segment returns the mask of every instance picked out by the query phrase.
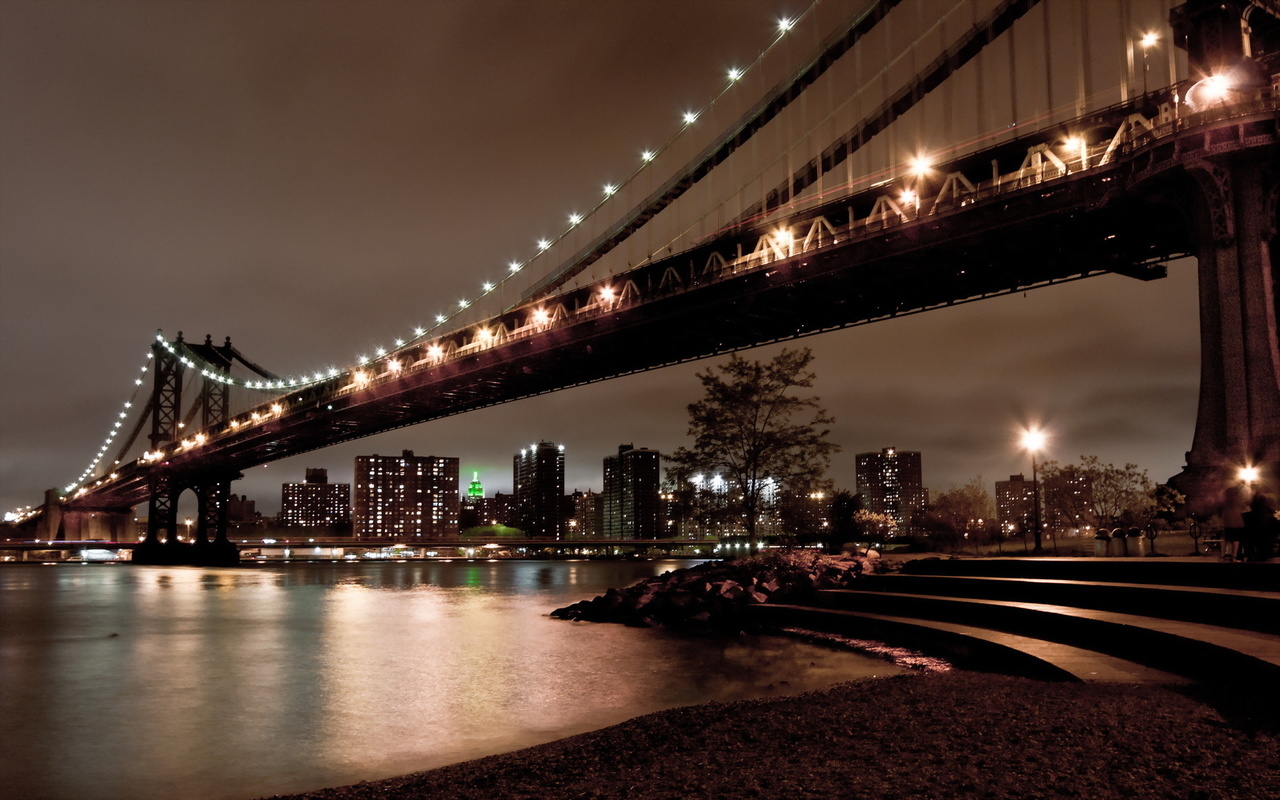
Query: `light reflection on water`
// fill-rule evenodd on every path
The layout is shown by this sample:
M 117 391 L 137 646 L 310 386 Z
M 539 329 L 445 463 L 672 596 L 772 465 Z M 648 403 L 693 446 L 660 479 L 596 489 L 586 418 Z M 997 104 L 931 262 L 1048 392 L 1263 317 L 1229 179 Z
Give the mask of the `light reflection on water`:
M 706 639 L 617 626 L 557 621 L 545 616 L 552 609 L 675 567 L 686 562 L 460 562 L 326 564 L 217 569 L 85 565 L 10 565 L 0 570 L 0 782 L 6 797 L 58 800 L 76 798 L 249 798 L 385 777 L 535 744 L 677 705 L 815 688 L 841 680 L 901 671 L 881 661 L 774 638 Z

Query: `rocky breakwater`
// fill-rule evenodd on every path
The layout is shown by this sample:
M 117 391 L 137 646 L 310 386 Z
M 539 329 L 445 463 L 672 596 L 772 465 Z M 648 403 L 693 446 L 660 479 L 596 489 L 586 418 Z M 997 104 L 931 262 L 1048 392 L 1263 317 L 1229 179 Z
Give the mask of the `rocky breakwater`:
M 550 616 L 562 619 L 619 623 L 640 627 L 659 625 L 674 628 L 711 628 L 736 632 L 748 629 L 745 609 L 752 604 L 805 602 L 812 599 L 820 589 L 850 587 L 865 575 L 887 571 L 891 567 L 876 556 L 830 556 L 814 554 L 782 552 L 727 561 L 713 561 L 643 580 L 623 589 L 610 589 L 603 595 L 552 611 Z

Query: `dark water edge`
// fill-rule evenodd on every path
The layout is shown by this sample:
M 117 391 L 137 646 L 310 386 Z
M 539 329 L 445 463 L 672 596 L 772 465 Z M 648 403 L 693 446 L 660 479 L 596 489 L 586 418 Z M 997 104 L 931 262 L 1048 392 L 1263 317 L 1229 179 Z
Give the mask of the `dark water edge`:
M 418 562 L 363 564 L 297 564 L 228 569 L 122 566 L 26 565 L 0 570 L 0 667 L 3 673 L 0 780 L 20 798 L 250 798 L 389 777 L 546 742 L 675 706 L 803 691 L 854 678 L 900 671 L 883 661 L 777 637 L 708 637 L 549 619 L 549 610 L 690 562 Z

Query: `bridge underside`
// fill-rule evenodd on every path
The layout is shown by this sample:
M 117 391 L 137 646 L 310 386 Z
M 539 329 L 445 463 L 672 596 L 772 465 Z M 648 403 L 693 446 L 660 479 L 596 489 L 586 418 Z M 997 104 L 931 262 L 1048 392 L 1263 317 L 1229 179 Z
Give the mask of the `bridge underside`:
M 216 451 L 173 455 L 163 465 L 174 480 L 195 486 L 211 475 L 233 474 L 248 467 L 392 429 L 617 376 L 892 317 L 1111 272 L 1149 279 L 1164 275 L 1160 261 L 1192 252 L 1187 224 L 1177 208 L 1162 197 L 1106 200 L 1110 184 L 1084 178 L 1002 196 L 981 212 L 918 220 L 699 285 L 705 251 L 685 253 L 640 269 L 629 278 L 648 299 L 632 306 L 622 302 L 596 313 L 580 313 L 542 334 L 500 342 L 466 357 L 449 359 L 425 370 L 338 395 L 301 396 L 286 415 L 221 439 Z M 123 476 L 117 483 L 96 493 L 94 502 L 137 503 L 148 497 L 142 477 Z M 690 285 L 664 293 L 655 286 L 669 269 L 685 277 Z M 820 208 L 805 214 L 843 224 L 841 208 Z

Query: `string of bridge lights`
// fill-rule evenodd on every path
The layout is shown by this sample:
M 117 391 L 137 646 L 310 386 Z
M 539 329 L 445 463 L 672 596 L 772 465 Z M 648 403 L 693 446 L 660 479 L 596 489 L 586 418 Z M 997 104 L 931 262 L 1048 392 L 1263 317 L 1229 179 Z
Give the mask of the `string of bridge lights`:
M 65 487 L 65 491 L 69 493 L 73 491 L 94 475 L 121 430 L 126 419 L 144 383 L 143 377 L 139 376 L 134 379 L 134 388 L 129 398 L 123 404 L 122 409 L 118 414 L 109 431 L 93 460 L 75 481 Z M 154 357 L 153 353 L 147 352 L 147 361 L 141 367 L 141 375 L 145 375 L 150 370 L 150 362 Z
M 568 215 L 568 227 L 553 238 L 538 238 L 534 255 L 523 261 L 513 260 L 507 264 L 507 273 L 496 281 L 487 281 L 482 284 L 480 295 L 472 299 L 461 298 L 452 312 L 436 314 L 431 328 L 416 326 L 411 339 L 395 338 L 393 348 L 398 349 L 422 340 L 475 304 L 499 289 L 603 208 L 611 198 L 634 182 L 650 164 L 671 148 L 684 133 L 765 59 L 789 31 L 812 12 L 819 0 L 815 0 L 797 17 L 783 17 L 777 20 L 775 37 L 747 67 L 731 67 L 726 74 L 727 83 L 701 108 L 682 112 L 680 128 L 659 147 L 641 151 L 639 165 L 621 182 L 603 184 L 602 197 L 584 215 L 574 211 Z M 356 370 L 341 371 L 333 367 L 304 376 L 273 380 L 238 381 L 222 370 L 204 361 L 184 347 L 182 354 L 158 332 L 157 341 L 187 367 L 199 368 L 203 377 L 229 385 L 236 385 L 255 390 L 283 390 L 311 386 Z M 140 377 L 135 379 L 134 389 L 93 460 L 75 481 L 64 488 L 67 493 L 73 492 L 95 474 L 116 438 L 144 382 Z M 374 348 L 374 357 L 363 354 L 357 356 L 358 367 L 364 367 L 374 359 L 388 355 L 388 347 Z M 155 354 L 149 352 L 141 371 L 145 375 Z
M 776 20 L 776 36 L 747 67 L 732 67 L 726 73 L 727 83 L 701 108 L 682 112 L 680 128 L 658 148 L 641 150 L 639 164 L 621 183 L 607 183 L 603 185 L 601 198 L 584 214 L 573 212 L 568 215 L 568 227 L 553 238 L 539 238 L 536 243 L 537 251 L 525 261 L 513 260 L 507 263 L 507 273 L 496 281 L 484 281 L 480 295 L 472 299 L 461 298 L 451 312 L 436 314 L 430 329 L 420 326 L 413 328 L 413 337 L 408 340 L 398 338 L 394 340 L 395 350 L 419 341 L 430 335 L 476 303 L 503 287 L 507 282 L 572 233 L 574 229 L 600 211 L 613 196 L 627 187 L 642 174 L 647 167 L 666 151 L 702 116 L 708 112 L 752 70 L 756 69 L 764 59 L 796 25 L 811 13 L 819 0 L 815 0 L 797 17 L 783 17 Z M 374 359 L 388 355 L 387 347 L 377 347 L 373 357 L 363 354 L 357 356 L 357 363 L 361 368 Z M 313 383 L 323 379 L 317 374 Z

